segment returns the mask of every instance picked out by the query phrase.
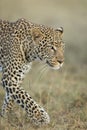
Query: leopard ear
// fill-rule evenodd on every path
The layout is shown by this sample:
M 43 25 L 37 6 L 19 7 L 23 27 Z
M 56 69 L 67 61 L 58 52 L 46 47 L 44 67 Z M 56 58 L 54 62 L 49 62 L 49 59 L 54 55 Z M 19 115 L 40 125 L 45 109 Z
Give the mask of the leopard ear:
M 63 27 L 61 27 L 55 30 L 59 35 L 60 36 L 62 36 L 63 32 L 64 32 Z
M 33 28 L 32 31 L 32 35 L 35 42 L 38 43 L 40 39 L 41 40 L 43 36 L 43 35 L 39 28 Z

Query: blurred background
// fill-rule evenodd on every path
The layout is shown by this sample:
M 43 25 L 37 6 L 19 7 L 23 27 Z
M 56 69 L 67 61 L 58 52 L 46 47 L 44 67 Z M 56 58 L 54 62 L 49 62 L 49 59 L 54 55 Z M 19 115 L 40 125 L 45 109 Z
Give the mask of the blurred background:
M 16 21 L 20 18 L 24 18 L 30 21 L 38 24 L 42 24 L 53 27 L 53 28 L 57 28 L 62 26 L 64 29 L 64 34 L 63 38 L 66 46 L 65 49 L 65 62 L 63 67 L 61 70 L 57 71 L 50 70 L 44 74 L 43 75 L 44 72 L 41 67 L 42 65 L 35 63 L 32 70 L 31 71 L 29 77 L 27 77 L 24 81 L 24 85 L 27 90 L 31 89 L 30 93 L 34 98 L 47 109 L 50 114 L 52 118 L 52 123 L 56 124 L 55 126 L 56 126 L 55 130 L 57 129 L 57 127 L 63 130 L 74 128 L 74 130 L 80 125 L 81 129 L 87 128 L 87 96 L 86 91 L 87 93 L 87 0 L 0 0 L 0 19 L 12 21 Z M 67 126 L 67 124 L 70 124 L 70 120 L 77 121 L 78 119 L 78 110 L 77 106 L 81 107 L 81 115 L 80 124 L 76 123 L 71 123 L 72 125 Z M 75 110 L 70 112 L 67 118 L 67 111 L 71 108 L 75 107 Z M 62 123 L 64 124 L 63 116 L 67 120 L 63 126 L 60 124 Z M 2 91 L 4 90 L 1 91 L 2 98 L 3 100 L 4 95 Z M 50 129 L 55 127 L 51 124 Z M 2 120 L 2 127 L 4 130 L 3 122 Z M 50 97 L 47 100 L 46 97 Z M 66 112 L 63 115 L 62 112 Z M 56 117 L 57 114 L 60 117 Z M 70 117 L 73 115 L 73 119 Z M 1 103 L 2 105 L 2 100 Z M 62 120 L 61 118 L 62 115 Z

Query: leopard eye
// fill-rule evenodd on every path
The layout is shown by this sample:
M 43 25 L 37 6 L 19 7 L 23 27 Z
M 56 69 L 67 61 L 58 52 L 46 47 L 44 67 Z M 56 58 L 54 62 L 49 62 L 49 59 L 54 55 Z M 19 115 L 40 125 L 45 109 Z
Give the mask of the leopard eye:
M 50 48 L 53 50 L 55 50 L 53 46 Z
M 56 47 L 54 46 L 52 46 L 51 49 L 55 51 L 56 51 Z
M 51 48 L 51 52 L 53 52 L 53 55 L 56 51 L 56 47 L 52 46 Z
M 58 49 L 53 45 L 49 45 L 48 48 L 52 51 L 54 52 Z M 53 44 L 53 43 L 52 42 L 52 44 Z

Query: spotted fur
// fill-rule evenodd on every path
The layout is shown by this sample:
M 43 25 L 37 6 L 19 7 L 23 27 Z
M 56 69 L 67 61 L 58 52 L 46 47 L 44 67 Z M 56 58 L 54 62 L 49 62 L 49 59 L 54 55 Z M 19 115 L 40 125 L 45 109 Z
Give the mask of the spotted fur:
M 12 108 L 13 103 L 15 102 L 21 106 L 27 113 L 27 114 L 30 119 L 34 124 L 39 125 L 47 124 L 51 121 L 46 111 L 31 98 L 31 97 L 21 86 L 22 81 L 26 73 L 30 70 L 32 62 L 37 59 L 41 60 L 39 61 L 44 61 L 49 66 L 54 69 L 59 69 L 62 65 L 64 61 L 64 53 L 63 55 L 64 49 L 64 44 L 62 40 L 62 38 L 63 28 L 59 28 L 55 30 L 52 28 L 32 23 L 24 19 L 19 19 L 18 21 L 14 22 L 12 22 L 0 20 L 0 65 L 2 68 L 2 85 L 6 92 L 6 94 L 4 102 L 2 109 L 2 116 L 4 116 L 8 110 Z

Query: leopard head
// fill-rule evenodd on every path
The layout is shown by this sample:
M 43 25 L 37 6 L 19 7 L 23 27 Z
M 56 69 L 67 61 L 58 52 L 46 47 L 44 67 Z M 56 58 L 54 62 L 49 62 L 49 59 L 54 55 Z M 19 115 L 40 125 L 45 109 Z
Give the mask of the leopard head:
M 33 38 L 35 46 L 36 53 L 37 57 L 38 58 L 43 61 L 47 64 L 52 68 L 55 69 L 60 69 L 58 68 L 62 67 L 64 60 L 64 42 L 62 40 L 63 28 L 61 27 L 57 29 L 53 30 L 55 29 L 49 28 L 42 27 L 38 28 L 34 28 L 32 31 Z

